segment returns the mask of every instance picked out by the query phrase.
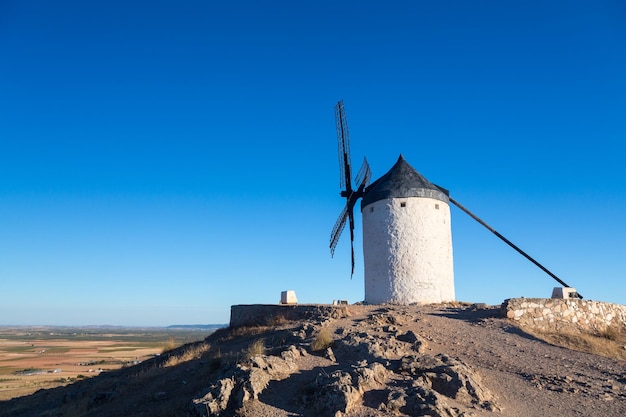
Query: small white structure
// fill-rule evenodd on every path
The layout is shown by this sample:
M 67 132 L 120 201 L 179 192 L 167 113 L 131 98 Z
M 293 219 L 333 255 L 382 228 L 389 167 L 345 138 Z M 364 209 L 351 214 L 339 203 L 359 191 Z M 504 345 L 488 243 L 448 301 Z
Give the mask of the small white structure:
M 297 304 L 297 298 L 294 290 L 288 290 L 286 291 L 282 291 L 281 294 L 281 299 L 280 304 Z
M 365 288 L 365 302 L 371 304 L 390 303 L 404 305 L 415 303 L 437 303 L 455 300 L 450 212 L 448 192 L 431 183 L 406 162 L 401 155 L 390 171 L 366 188 L 361 205 L 363 228 L 363 241 Z
M 556 299 L 577 299 L 578 295 L 575 288 L 569 287 L 554 287 L 553 289 L 551 298 Z

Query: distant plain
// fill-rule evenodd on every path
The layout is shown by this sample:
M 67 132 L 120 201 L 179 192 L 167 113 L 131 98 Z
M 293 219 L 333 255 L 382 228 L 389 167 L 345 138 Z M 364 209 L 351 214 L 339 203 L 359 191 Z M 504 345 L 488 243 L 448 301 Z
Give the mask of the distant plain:
M 0 401 L 30 394 L 40 389 L 45 389 L 69 384 L 77 380 L 92 377 L 104 372 L 116 369 L 143 361 L 182 344 L 202 340 L 215 330 L 208 327 L 204 328 L 183 327 L 175 328 L 140 328 L 97 326 L 84 327 L 14 326 L 0 326 Z

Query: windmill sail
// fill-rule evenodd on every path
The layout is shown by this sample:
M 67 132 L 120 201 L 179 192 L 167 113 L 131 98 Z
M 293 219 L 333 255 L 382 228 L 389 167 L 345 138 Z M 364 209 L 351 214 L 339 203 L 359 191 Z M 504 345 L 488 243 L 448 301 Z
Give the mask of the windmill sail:
M 348 208 L 346 205 L 337 220 L 333 228 L 331 233 L 330 246 L 331 256 L 334 256 L 334 252 L 342 232 L 345 227 L 346 221 L 348 217 Z
M 337 103 L 335 107 L 336 130 L 338 141 L 338 150 L 340 173 L 340 188 L 348 190 L 351 190 L 351 171 L 350 164 L 351 166 L 350 153 L 350 141 L 347 120 L 342 100 Z
M 365 158 L 355 180 L 356 190 L 352 189 L 350 146 L 349 132 L 344 108 L 343 101 L 339 101 L 335 107 L 336 128 L 338 143 L 338 152 L 340 172 L 340 180 L 341 196 L 347 199 L 345 206 L 338 218 L 332 230 L 330 240 L 330 245 L 331 257 L 333 255 L 342 232 L 347 222 L 349 223 L 351 244 L 351 275 L 353 275 L 355 266 L 354 243 L 354 214 L 353 210 L 357 200 L 363 196 L 364 190 L 368 183 L 371 177 L 371 171 L 368 163 Z

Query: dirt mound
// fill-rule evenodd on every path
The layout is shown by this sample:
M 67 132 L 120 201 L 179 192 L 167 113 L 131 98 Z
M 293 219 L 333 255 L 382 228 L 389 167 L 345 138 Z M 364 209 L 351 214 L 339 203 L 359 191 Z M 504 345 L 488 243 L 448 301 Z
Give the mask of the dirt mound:
M 626 415 L 626 364 L 622 361 L 553 346 L 521 331 L 500 315 L 499 307 L 447 305 L 429 306 L 355 306 L 348 307 L 342 317 L 319 316 L 303 321 L 282 322 L 276 325 L 222 329 L 200 343 L 185 346 L 149 361 L 67 386 L 0 403 L 0 416 L 224 416 L 386 416 L 533 416 L 556 414 L 563 416 L 603 416 Z

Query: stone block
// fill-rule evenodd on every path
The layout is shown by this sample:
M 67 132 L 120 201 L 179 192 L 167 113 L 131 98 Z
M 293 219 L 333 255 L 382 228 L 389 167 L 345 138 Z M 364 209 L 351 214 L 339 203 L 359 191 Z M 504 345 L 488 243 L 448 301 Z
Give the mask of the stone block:
M 566 299 L 573 299 L 578 298 L 577 295 L 575 288 L 567 287 L 554 287 L 553 289 L 551 298 Z
M 286 291 L 282 291 L 281 294 L 281 299 L 280 303 L 283 304 L 297 304 L 297 298 L 295 292 L 296 291 L 290 290 Z

